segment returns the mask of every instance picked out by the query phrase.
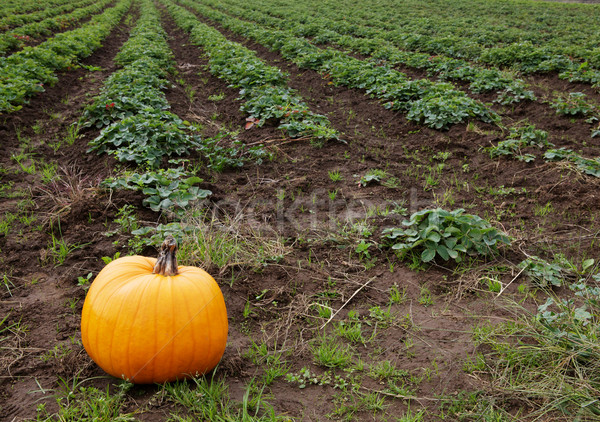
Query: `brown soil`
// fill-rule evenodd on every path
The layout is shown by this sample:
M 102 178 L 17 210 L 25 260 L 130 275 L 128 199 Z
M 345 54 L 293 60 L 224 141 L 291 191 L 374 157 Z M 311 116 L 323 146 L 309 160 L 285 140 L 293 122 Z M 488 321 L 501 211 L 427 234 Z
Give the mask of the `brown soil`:
M 334 86 L 316 72 L 303 70 L 257 44 L 223 30 L 224 35 L 256 51 L 261 59 L 290 73 L 290 86 L 299 92 L 314 111 L 327 115 L 334 127 L 344 133 L 344 142 L 329 142 L 319 150 L 305 141 L 290 140 L 273 126 L 244 130 L 245 116 L 239 110 L 238 92 L 206 71 L 207 60 L 165 13 L 162 17 L 179 70 L 167 95 L 173 111 L 183 119 L 204 125 L 204 137 L 213 135 L 223 128 L 239 131 L 238 139 L 247 144 L 264 142 L 276 156 L 272 161 L 218 174 L 199 171 L 212 193 L 210 206 L 221 212 L 243 215 L 244 225 L 284 239 L 285 257 L 277 263 L 268 263 L 259 272 L 236 266 L 223 272 L 210 268 L 225 294 L 230 324 L 228 347 L 215 375 L 225 377 L 233 400 L 241 401 L 248 382 L 265 370 L 246 355 L 253 340 L 290 353 L 285 355 L 292 373 L 306 366 L 319 375 L 325 371 L 313 363 L 310 339 L 333 330 L 334 322 L 346 319 L 351 309 L 366 317 L 375 306 L 387 310 L 392 286 L 406 290 L 406 301 L 389 308 L 399 318 L 386 328 L 365 327 L 364 337 L 376 333 L 376 343 L 354 347 L 367 364 L 388 360 L 422 381 L 413 385 L 416 397 L 409 407 L 428 409 L 428 420 L 436 420 L 439 395 L 454 397 L 461 392 L 492 391 L 485 378 L 463 371 L 464 362 L 476 352 L 470 330 L 479 323 L 499 321 L 512 315 L 503 307 L 502 299 L 517 293 L 517 286 L 528 281 L 519 277 L 498 299 L 493 299 L 477 281 L 491 265 L 506 267 L 501 280 L 507 284 L 518 274 L 515 266 L 524 256 L 522 251 L 551 258 L 553 254 L 600 259 L 594 243 L 600 219 L 600 182 L 560 165 L 544 163 L 539 157 L 532 163 L 491 159 L 482 149 L 503 138 L 502 130 L 489 124 L 458 125 L 442 133 L 408 122 L 403 115 L 386 109 L 360 92 Z M 169 220 L 142 207 L 142 195 L 107 191 L 98 185 L 116 168 L 112 158 L 86 153 L 87 143 L 99 133 L 86 129 L 72 146 L 64 146 L 55 151 L 49 146 L 63 137 L 115 68 L 113 58 L 131 30 L 122 24 L 84 64 L 101 67 L 94 73 L 81 68 L 60 75 L 59 81 L 13 115 L 1 116 L 0 182 L 24 193 L 22 197 L 2 197 L 0 216 L 23 211 L 36 219 L 30 226 L 16 219 L 7 235 L 0 235 L 0 268 L 10 282 L 1 291 L 0 318 L 6 317 L 5 326 L 18 322 L 26 331 L 7 337 L 0 350 L 0 419 L 8 421 L 35 418 L 37 405 L 44 404 L 50 413 L 58 409 L 51 390 L 59 388 L 61 380 L 79 379 L 104 389 L 115 382 L 90 360 L 80 343 L 80 315 L 86 291 L 78 285 L 78 277 L 103 268 L 101 257 L 127 254 L 127 234 L 105 235 L 117 229 L 116 212 L 127 203 L 136 207 L 139 220 L 146 226 Z M 488 219 L 512 235 L 515 243 L 494 261 L 477 265 L 468 274 L 455 273 L 454 266 L 440 262 L 423 271 L 414 270 L 388 251 L 372 245 L 369 270 L 354 250 L 352 226 L 367 217 L 367 210 L 389 207 L 402 203 L 408 213 L 429 207 L 460 208 Z M 598 157 L 598 139 L 590 139 L 588 125 L 555 115 L 546 104 L 527 103 L 500 110 L 505 123 L 526 119 L 550 133 L 551 141 Z M 334 408 L 332 386 L 310 386 L 302 390 L 280 378 L 268 387 L 269 401 L 276 411 L 304 421 L 324 420 Z M 165 420 L 177 407 L 167 401 L 156 402 L 157 386 L 136 386 L 129 391 L 125 411 L 137 411 L 136 418 L 145 421 Z M 12 157 L 21 153 L 25 142 L 36 163 L 57 163 L 62 182 L 43 184 L 39 175 L 26 174 Z M 370 218 L 371 242 L 381 242 L 381 229 L 400 224 L 405 217 L 392 214 Z M 551 76 L 531 78 L 541 92 L 580 90 Z M 371 169 L 382 169 L 395 178 L 391 184 L 358 185 L 358 179 Z M 60 264 L 50 251 L 53 236 L 77 247 Z M 339 312 L 330 324 L 315 319 L 314 302 L 326 303 Z M 401 415 L 408 407 L 406 399 L 387 397 L 388 415 Z M 508 410 L 528 412 L 524 403 L 508 401 L 500 405 Z M 379 389 L 379 382 L 366 376 L 362 392 Z M 425 288 L 431 291 L 433 304 L 419 303 Z M 432 167 L 444 162 L 442 171 L 426 183 Z M 354 420 L 373 420 L 372 413 L 361 411 Z M 338 170 L 343 180 L 334 183 L 329 175 Z M 243 314 L 248 302 L 253 313 Z M 549 203 L 549 214 L 539 210 Z M 535 310 L 533 300 L 524 307 Z

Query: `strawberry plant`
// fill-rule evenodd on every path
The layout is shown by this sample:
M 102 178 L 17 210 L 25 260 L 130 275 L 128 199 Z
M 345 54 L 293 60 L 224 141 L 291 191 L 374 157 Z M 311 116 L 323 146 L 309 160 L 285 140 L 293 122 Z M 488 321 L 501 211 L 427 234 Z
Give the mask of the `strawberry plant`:
M 403 227 L 388 228 L 383 231 L 383 238 L 386 245 L 403 257 L 408 253 L 417 253 L 422 262 L 429 262 L 440 256 L 445 261 L 452 259 L 457 262 L 461 262 L 465 257 L 478 255 L 491 256 L 498 252 L 498 246 L 502 244 L 510 245 L 510 241 L 507 235 L 493 227 L 489 223 L 476 215 L 466 214 L 464 209 L 448 211 L 439 208 L 425 210 L 412 214 L 409 220 L 403 221 Z
M 599 85 L 600 81 L 600 71 L 591 67 L 588 61 L 586 61 L 578 65 L 573 64 L 564 68 L 568 69 L 559 74 L 559 78 L 566 79 L 570 82 L 581 82 Z M 599 62 L 596 66 L 600 65 L 600 59 Z
M 423 123 L 427 126 L 437 129 L 447 129 L 450 125 L 462 122 L 472 117 L 477 117 L 486 122 L 493 122 L 499 120 L 498 116 L 484 105 L 468 97 L 459 91 L 449 89 L 444 92 L 435 92 L 438 90 L 432 90 L 422 98 L 416 101 L 411 104 L 407 115 L 407 119 Z
M 262 145 L 258 145 L 250 147 L 245 146 L 242 142 L 236 139 L 229 141 L 225 133 L 219 133 L 216 137 L 199 139 L 195 149 L 206 163 L 207 168 L 218 173 L 229 168 L 240 168 L 247 162 L 253 162 L 260 165 L 264 160 L 272 159 L 272 154 L 265 150 Z M 228 142 L 230 145 L 223 145 Z
M 564 270 L 561 266 L 555 263 L 550 263 L 536 256 L 532 256 L 519 263 L 518 267 L 524 270 L 525 273 L 541 287 L 546 287 L 550 285 L 559 287 L 559 286 L 563 285 L 563 281 L 565 277 Z
M 186 172 L 182 166 L 178 168 L 160 169 L 143 173 L 135 173 L 126 174 L 122 177 L 105 179 L 103 186 L 115 189 L 127 189 L 137 191 L 141 191 L 146 197 L 143 201 L 144 205 L 155 211 L 173 210 L 186 208 L 191 202 L 204 199 L 211 195 L 211 191 L 202 189 L 194 185 L 203 181 L 203 180 Z
M 149 58 L 142 58 L 132 63 L 125 68 L 114 73 L 109 77 L 99 95 L 95 98 L 94 102 L 85 109 L 81 121 L 83 127 L 93 126 L 100 128 L 107 126 L 115 122 L 137 114 L 143 114 L 156 115 L 159 111 L 169 109 L 170 107 L 162 90 L 168 86 L 165 71 Z
M 560 95 L 550 103 L 551 107 L 555 109 L 557 113 L 570 116 L 585 116 L 594 111 L 594 106 L 590 104 L 586 101 L 586 94 L 579 92 L 572 92 L 567 95 Z
M 139 165 L 145 165 L 155 169 L 160 166 L 163 157 L 177 155 L 186 155 L 190 153 L 190 148 L 198 145 L 198 141 L 195 137 L 188 135 L 189 128 L 175 115 L 169 112 L 161 112 L 153 114 L 138 114 L 119 121 L 104 129 L 99 136 L 89 143 L 90 148 L 87 152 L 108 153 L 113 154 L 121 162 L 134 162 Z
M 542 130 L 536 129 L 534 125 L 523 126 L 510 128 L 510 133 L 506 140 L 500 141 L 496 146 L 487 148 L 491 158 L 496 158 L 502 156 L 513 156 L 521 161 L 529 162 L 534 160 L 535 156 L 531 154 L 523 152 L 523 149 L 528 147 L 547 148 L 554 146 L 548 140 L 548 133 Z
M 526 90 L 524 84 L 517 82 L 515 82 L 508 85 L 504 90 L 500 92 L 496 100 L 499 103 L 503 105 L 508 105 L 516 103 L 523 101 L 535 101 L 536 99 L 535 94 L 530 90 Z
M 596 177 L 600 177 L 600 157 L 593 159 L 583 157 L 577 153 L 569 149 L 563 147 L 558 149 L 548 149 L 544 155 L 544 158 L 548 161 L 568 161 L 575 164 L 576 168 L 583 173 L 589 175 Z

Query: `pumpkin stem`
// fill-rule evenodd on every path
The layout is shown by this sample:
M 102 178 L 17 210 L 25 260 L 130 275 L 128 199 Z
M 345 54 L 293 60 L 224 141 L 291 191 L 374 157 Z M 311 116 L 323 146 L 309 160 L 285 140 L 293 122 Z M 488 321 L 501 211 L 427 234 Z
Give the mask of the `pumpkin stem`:
M 160 248 L 156 263 L 153 269 L 153 274 L 159 274 L 165 276 L 173 276 L 178 274 L 178 267 L 176 258 L 177 244 L 176 240 L 172 235 L 168 235 L 165 239 Z

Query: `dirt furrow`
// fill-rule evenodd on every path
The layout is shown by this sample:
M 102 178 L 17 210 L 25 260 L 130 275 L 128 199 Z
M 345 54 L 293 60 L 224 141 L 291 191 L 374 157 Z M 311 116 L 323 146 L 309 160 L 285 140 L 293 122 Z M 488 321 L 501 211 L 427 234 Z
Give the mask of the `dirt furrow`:
M 290 74 L 290 85 L 302 95 L 314 111 L 326 114 L 334 126 L 345 134 L 344 138 L 350 143 L 346 146 L 327 145 L 329 152 L 314 159 L 307 166 L 318 175 L 312 179 L 312 186 L 326 186 L 327 174 L 318 169 L 330 168 L 341 154 L 346 154 L 351 165 L 345 165 L 340 169 L 347 180 L 365 172 L 384 161 L 384 167 L 398 179 L 399 190 L 393 193 L 382 187 L 375 187 L 373 194 L 389 200 L 407 199 L 414 204 L 412 210 L 442 204 L 444 195 L 453 190 L 452 203 L 469 209 L 482 215 L 495 215 L 502 220 L 506 227 L 519 227 L 523 220 L 536 224 L 538 219 L 530 217 L 532 203 L 553 203 L 565 224 L 582 224 L 589 219 L 579 210 L 589 207 L 593 209 L 598 200 L 597 195 L 589 195 L 598 185 L 598 179 L 574 175 L 565 176 L 563 168 L 554 164 L 545 164 L 541 158 L 530 164 L 512 160 L 493 161 L 483 149 L 495 144 L 506 136 L 498 127 L 478 122 L 472 125 L 456 125 L 446 132 L 435 131 L 407 121 L 401 114 L 383 108 L 380 104 L 357 91 L 334 86 L 316 72 L 303 70 L 257 43 L 226 30 L 218 24 L 195 14 L 205 23 L 214 26 L 231 40 L 238 42 L 253 50 L 270 65 L 278 66 Z M 547 115 L 547 105 L 532 103 L 515 106 L 515 120 L 522 120 L 521 114 L 531 112 L 531 108 L 539 109 L 545 124 L 538 128 L 550 131 L 550 136 L 556 138 L 558 144 L 567 143 L 578 137 L 579 132 L 588 130 L 569 123 L 570 133 L 552 131 L 553 124 L 564 130 L 565 119 Z M 459 188 L 470 185 L 479 185 L 491 189 L 504 187 L 526 192 L 525 199 L 518 200 L 512 195 L 507 198 L 500 196 L 484 203 L 473 190 Z M 436 186 L 427 187 L 426 175 L 432 171 L 432 156 L 449 153 L 444 173 Z M 342 192 L 349 197 L 363 196 L 364 191 Z M 576 188 L 565 186 L 565 177 L 570 177 Z M 416 155 L 425 155 L 429 158 L 420 157 L 423 162 L 415 162 Z M 589 151 L 593 150 L 593 142 L 589 142 Z

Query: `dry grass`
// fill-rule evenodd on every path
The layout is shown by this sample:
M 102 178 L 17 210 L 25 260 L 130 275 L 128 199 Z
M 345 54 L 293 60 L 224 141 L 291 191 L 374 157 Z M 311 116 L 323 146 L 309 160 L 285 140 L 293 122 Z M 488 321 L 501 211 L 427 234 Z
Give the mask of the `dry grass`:
M 218 270 L 221 274 L 233 267 L 243 267 L 257 269 L 282 259 L 291 249 L 285 245 L 283 239 L 273 230 L 248 223 L 241 211 L 234 215 L 223 212 L 190 210 L 181 220 L 181 224 L 192 229 L 184 235 L 180 247 L 180 263 L 184 265 L 194 265 L 209 270 Z

